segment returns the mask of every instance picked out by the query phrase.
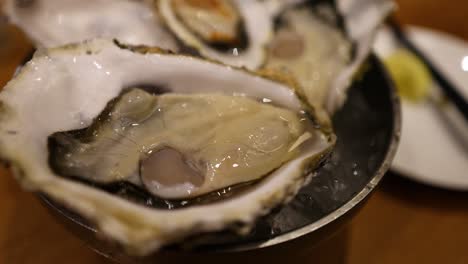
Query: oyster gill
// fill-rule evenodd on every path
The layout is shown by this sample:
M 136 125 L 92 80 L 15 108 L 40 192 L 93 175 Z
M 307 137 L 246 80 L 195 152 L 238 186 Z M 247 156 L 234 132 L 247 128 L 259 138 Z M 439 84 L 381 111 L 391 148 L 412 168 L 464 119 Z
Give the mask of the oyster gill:
M 197 234 L 231 229 L 240 233 L 250 229 L 257 218 L 267 213 L 274 207 L 287 201 L 310 179 L 311 173 L 331 150 L 335 141 L 334 136 L 324 132 L 317 126 L 310 131 L 312 139 L 301 145 L 297 154 L 239 195 L 212 203 L 171 210 L 166 210 L 144 207 L 91 186 L 57 175 L 48 163 L 48 137 L 58 132 L 88 128 L 112 99 L 117 97 L 127 87 L 137 87 L 141 84 L 151 84 L 158 87 L 165 87 L 164 91 L 190 95 L 213 93 L 228 95 L 242 95 L 256 99 L 268 98 L 277 106 L 295 112 L 305 111 L 312 114 L 291 89 L 279 83 L 264 79 L 247 72 L 189 57 L 167 54 L 159 50 L 141 47 L 131 47 L 103 40 L 96 40 L 87 43 L 40 51 L 0 93 L 0 156 L 2 160 L 11 164 L 18 180 L 28 189 L 44 193 L 92 221 L 103 234 L 123 245 L 132 254 L 146 255 L 163 246 Z
M 97 37 L 116 38 L 124 42 L 132 44 L 144 44 L 177 51 L 178 47 L 176 41 L 168 31 L 163 27 L 157 14 L 153 12 L 149 5 L 141 0 L 82 0 L 78 1 L 72 0 L 33 0 L 29 1 L 5 0 L 4 10 L 11 22 L 21 27 L 33 40 L 40 47 L 53 47 L 81 41 Z
M 302 118 L 292 111 L 260 103 L 245 97 L 210 94 L 186 95 L 173 93 L 156 96 L 139 89 L 132 89 L 121 97 L 110 110 L 98 118 L 97 128 L 91 127 L 78 138 L 66 133 L 59 133 L 54 138 L 63 148 L 52 155 L 57 171 L 70 175 L 83 177 L 95 182 L 106 183 L 126 180 L 144 186 L 151 193 L 159 197 L 170 199 L 185 199 L 198 196 L 238 184 L 253 181 L 265 176 L 298 153 L 299 146 L 311 135 L 305 128 L 306 118 Z

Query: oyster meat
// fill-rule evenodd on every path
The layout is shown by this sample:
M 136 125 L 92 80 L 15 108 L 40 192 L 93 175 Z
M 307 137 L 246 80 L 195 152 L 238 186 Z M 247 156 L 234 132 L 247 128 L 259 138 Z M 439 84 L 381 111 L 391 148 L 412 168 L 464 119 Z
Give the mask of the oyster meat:
M 324 107 L 329 89 L 335 77 L 348 66 L 351 59 L 351 54 L 352 44 L 338 28 L 326 22 L 315 14 L 309 8 L 305 8 L 301 7 L 286 10 L 280 17 L 280 25 L 277 30 L 274 38 L 270 45 L 268 58 L 264 68 L 282 72 L 285 74 L 292 74 L 300 84 L 301 88 L 309 103 L 317 107 Z
M 336 137 L 315 118 L 314 110 L 288 86 L 252 73 L 191 57 L 166 53 L 160 49 L 132 46 L 105 40 L 95 40 L 84 43 L 40 51 L 0 93 L 0 159 L 11 164 L 18 179 L 26 188 L 44 193 L 90 220 L 108 237 L 124 246 L 131 254 L 146 255 L 163 246 L 179 242 L 188 237 L 209 232 L 230 230 L 243 234 L 252 227 L 256 219 L 293 197 L 310 178 L 313 172 L 332 150 Z M 108 186 L 125 186 L 124 182 L 139 193 L 150 196 L 151 200 L 167 203 L 182 201 L 177 209 L 165 208 L 143 202 Z M 213 194 L 215 199 L 202 199 Z
M 135 87 L 129 92 L 124 94 L 109 112 L 105 112 L 105 116 L 99 118 L 100 125 L 96 128 L 92 127 L 81 134 L 80 140 L 67 133 L 58 133 L 54 139 L 62 149 L 55 151 L 55 167 L 66 174 L 83 177 L 101 183 L 128 180 L 139 185 L 144 185 L 148 191 L 159 197 L 171 199 L 184 199 L 198 196 L 241 183 L 257 180 L 295 156 L 299 144 L 310 136 L 300 116 L 291 111 L 258 102 L 247 97 L 206 94 L 189 95 L 172 93 L 156 96 Z
M 278 21 L 273 39 L 269 46 L 268 58 L 264 68 L 270 71 L 277 71 L 293 75 L 299 83 L 302 92 L 310 104 L 314 105 L 318 109 L 326 109 L 328 113 L 332 114 L 341 107 L 346 98 L 346 92 L 353 80 L 354 76 L 371 52 L 376 32 L 387 16 L 393 10 L 394 4 L 389 0 L 340 0 L 313 4 L 308 1 L 300 0 L 265 0 L 264 3 L 267 9 Z

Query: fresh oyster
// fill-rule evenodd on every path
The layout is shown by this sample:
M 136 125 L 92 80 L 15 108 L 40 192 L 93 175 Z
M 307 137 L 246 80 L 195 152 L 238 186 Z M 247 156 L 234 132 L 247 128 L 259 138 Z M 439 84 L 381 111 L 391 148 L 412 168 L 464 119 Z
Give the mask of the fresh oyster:
M 301 7 L 286 10 L 280 17 L 280 25 L 277 30 L 269 49 L 269 55 L 264 68 L 279 71 L 295 76 L 300 84 L 303 92 L 309 102 L 317 107 L 324 107 L 329 89 L 333 81 L 339 73 L 345 69 L 351 60 L 351 43 L 337 27 L 327 23 L 321 18 L 314 14 L 312 9 Z
M 134 47 L 105 40 L 95 40 L 82 44 L 38 51 L 34 57 L 4 89 L 0 94 L 0 158 L 13 166 L 16 177 L 28 189 L 45 193 L 94 222 L 103 233 L 126 247 L 133 254 L 148 254 L 164 245 L 177 242 L 196 234 L 231 229 L 241 233 L 249 229 L 258 217 L 291 198 L 310 177 L 311 173 L 332 149 L 335 139 L 328 129 L 313 121 L 314 111 L 295 94 L 294 90 L 280 83 L 259 77 L 248 72 L 190 57 L 168 54 L 156 48 Z M 162 201 L 170 203 L 175 199 L 184 199 L 177 210 L 168 210 L 150 203 L 137 203 L 133 197 L 111 191 L 108 184 L 126 182 L 140 193 L 151 193 L 152 201 Z M 206 199 L 202 197 L 214 193 L 230 193 L 230 189 L 236 189 L 230 195 Z
M 339 0 L 334 2 L 330 1 L 322 1 L 323 3 L 313 3 L 303 0 L 263 0 L 266 8 L 278 21 L 274 36 L 269 49 L 268 58 L 264 68 L 270 70 L 290 73 L 297 79 L 307 100 L 318 109 L 323 107 L 331 114 L 342 105 L 346 97 L 346 91 L 353 79 L 354 75 L 370 53 L 377 29 L 393 8 L 393 2 L 389 0 Z
M 257 69 L 265 62 L 265 47 L 270 39 L 273 31 L 273 20 L 271 16 L 260 2 L 255 0 L 250 1 L 240 0 L 157 0 L 157 6 L 158 10 L 167 25 L 171 30 L 185 45 L 195 49 L 204 57 L 219 61 L 232 66 L 243 66 L 249 69 Z
M 134 44 L 144 44 L 152 46 L 156 46 L 178 52 L 178 46 L 175 39 L 163 26 L 157 13 L 153 12 L 151 6 L 142 0 L 63 0 L 59 1 L 49 0 L 6 0 L 4 4 L 4 10 L 10 21 L 20 27 L 30 36 L 37 46 L 44 47 L 53 47 L 81 41 L 97 37 L 116 38 L 124 42 Z
M 122 96 L 111 108 L 98 118 L 99 127 L 91 127 L 79 136 L 74 136 L 69 133 L 58 133 L 54 138 L 54 167 L 65 174 L 81 177 L 100 183 L 106 183 L 127 180 L 146 187 L 148 191 L 161 198 L 174 199 L 185 199 L 195 197 L 238 184 L 257 180 L 264 176 L 295 156 L 298 146 L 311 136 L 299 114 L 291 111 L 258 102 L 249 98 L 240 96 L 236 97 L 216 94 L 203 94 L 191 95 L 170 93 L 157 96 L 137 88 L 133 88 Z M 303 115 L 303 121 L 308 119 Z

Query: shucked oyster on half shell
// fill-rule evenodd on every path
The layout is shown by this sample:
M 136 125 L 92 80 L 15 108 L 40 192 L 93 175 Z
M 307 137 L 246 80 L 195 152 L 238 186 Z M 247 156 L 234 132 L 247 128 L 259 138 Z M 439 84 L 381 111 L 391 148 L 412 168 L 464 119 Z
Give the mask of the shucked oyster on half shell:
M 146 255 L 165 245 L 179 242 L 190 236 L 208 232 L 230 230 L 242 233 L 248 231 L 258 217 L 266 214 L 274 207 L 288 201 L 311 178 L 311 173 L 333 148 L 336 139 L 328 129 L 315 122 L 313 109 L 302 101 L 290 87 L 245 71 L 191 57 L 169 54 L 155 48 L 128 46 L 105 40 L 96 40 L 85 43 L 38 51 L 34 57 L 4 89 L 0 94 L 0 158 L 11 164 L 18 180 L 29 190 L 45 193 L 89 219 L 107 236 L 123 245 L 133 254 Z
M 166 24 L 177 37 L 186 45 L 197 50 L 202 56 L 234 66 L 243 66 L 252 70 L 257 69 L 264 63 L 266 56 L 266 47 L 272 35 L 273 29 L 273 18 L 265 7 L 260 1 L 252 0 L 157 0 L 156 4 L 159 12 Z
M 346 98 L 346 92 L 358 70 L 371 52 L 374 39 L 379 27 L 395 6 L 392 0 L 350 0 L 320 1 L 290 0 L 264 0 L 265 7 L 276 20 L 275 34 L 270 44 L 265 69 L 279 71 L 291 74 L 296 77 L 308 102 L 318 108 L 324 108 L 331 114 L 341 107 Z

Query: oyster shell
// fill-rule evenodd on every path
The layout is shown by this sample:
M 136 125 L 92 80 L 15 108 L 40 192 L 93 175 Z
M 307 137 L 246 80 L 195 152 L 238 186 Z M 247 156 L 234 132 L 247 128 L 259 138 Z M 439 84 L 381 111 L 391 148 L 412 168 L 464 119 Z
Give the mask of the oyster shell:
M 13 166 L 17 178 L 28 189 L 45 193 L 94 222 L 104 234 L 123 245 L 133 254 L 146 255 L 166 244 L 178 242 L 192 235 L 229 229 L 242 233 L 249 229 L 258 217 L 267 213 L 276 206 L 289 200 L 310 177 L 311 173 L 331 150 L 336 138 L 324 128 L 300 125 L 314 113 L 289 87 L 244 71 L 190 57 L 168 54 L 156 48 L 134 47 L 103 40 L 95 40 L 82 44 L 38 51 L 34 57 L 4 89 L 0 94 L 0 158 Z M 182 158 L 190 147 L 198 148 L 210 133 L 196 133 L 197 128 L 204 130 L 210 127 L 221 128 L 217 141 L 221 143 L 218 150 L 232 150 L 232 143 L 240 142 L 272 155 L 271 160 L 261 155 L 252 159 L 253 164 L 264 164 L 252 170 L 245 167 L 239 169 L 252 177 L 233 181 L 216 181 L 215 185 L 197 193 L 197 195 L 240 182 L 251 182 L 242 191 L 224 199 L 172 210 L 153 208 L 124 199 L 107 191 L 67 176 L 79 176 L 105 184 L 109 175 L 93 169 L 95 175 L 86 173 L 89 168 L 101 165 L 119 169 L 122 174 L 111 180 L 126 180 L 143 188 L 152 188 L 154 172 L 147 174 L 144 170 L 153 170 L 153 166 L 169 161 L 184 165 L 191 164 Z M 109 137 L 109 142 L 91 140 L 79 145 L 83 150 L 73 148 L 68 152 L 66 145 L 81 137 L 66 138 L 64 146 L 65 153 L 62 164 L 66 170 L 59 170 L 53 165 L 54 155 L 50 155 L 48 143 L 51 135 L 63 135 L 64 131 L 84 130 L 106 134 L 110 128 L 117 129 L 116 134 L 126 133 L 122 139 Z M 149 153 L 154 144 L 143 144 L 148 135 L 147 130 L 131 130 L 132 124 L 153 126 L 162 125 L 165 115 L 159 115 L 155 102 L 160 103 L 174 113 L 182 122 L 165 123 L 176 131 L 169 139 L 164 139 L 165 146 Z M 85 158 L 86 147 L 91 145 L 100 150 L 106 144 L 113 148 L 128 144 L 123 155 L 138 156 L 144 169 L 134 178 L 136 160 L 126 166 L 115 166 L 111 163 L 90 161 Z M 158 178 L 155 180 L 169 188 L 154 188 L 153 193 L 167 197 L 179 197 L 188 191 Z M 220 120 L 210 112 L 201 113 L 197 104 L 205 105 L 214 100 L 213 107 L 227 114 L 232 110 L 233 122 Z M 197 172 L 196 162 L 183 168 L 182 183 L 192 176 L 193 171 Z M 200 160 L 217 160 L 216 147 Z M 149 152 L 139 153 L 131 142 L 147 146 Z M 109 117 L 101 127 L 92 128 L 99 123 L 101 115 Z M 183 112 L 183 103 L 193 104 L 188 113 Z M 66 154 L 81 156 L 69 163 Z M 203 186 L 196 177 L 202 175 L 195 173 L 194 186 Z M 116 160 L 116 155 L 109 160 L 127 162 L 126 156 Z M 261 127 L 276 128 L 263 134 Z M 115 113 L 125 113 L 123 120 L 115 117 Z M 100 160 L 114 155 L 100 155 L 94 152 Z M 72 175 L 61 175 L 57 171 L 70 171 Z M 175 130 L 177 126 L 186 126 L 190 129 Z M 260 139 L 250 142 L 249 134 Z M 260 128 L 252 126 L 258 122 L 263 123 Z M 228 101 L 238 106 L 229 108 Z M 242 116 L 241 111 L 247 111 L 248 116 Z M 197 160 L 195 155 L 191 155 L 188 159 Z M 108 109 L 113 115 L 105 115 Z M 196 120 L 192 111 L 198 114 Z M 243 118 L 233 118 L 240 114 Z M 206 122 L 210 125 L 197 125 Z
M 240 67 L 242 66 L 252 70 L 257 69 L 265 62 L 265 48 L 273 33 L 273 20 L 267 9 L 259 1 L 229 0 L 160 0 L 156 2 L 158 10 L 167 25 L 171 30 L 185 45 L 195 49 L 204 57 L 225 63 L 229 65 Z
M 123 42 L 138 45 L 156 46 L 177 52 L 182 49 L 187 52 L 197 51 L 201 56 L 235 66 L 244 66 L 250 69 L 256 69 L 264 63 L 266 53 L 265 48 L 273 32 L 273 23 L 272 18 L 262 4 L 257 1 L 229 0 L 196 0 L 160 0 L 156 1 L 132 0 L 123 0 L 71 1 L 37 0 L 29 1 L 5 0 L 4 10 L 11 22 L 22 28 L 34 41 L 38 47 L 52 47 L 86 40 L 98 37 L 103 38 L 117 39 Z
M 372 51 L 373 44 L 379 29 L 387 17 L 395 9 L 395 3 L 391 0 L 354 0 L 352 1 L 340 0 L 335 3 L 337 9 L 342 17 L 343 21 L 348 37 L 353 41 L 354 47 L 353 57 L 349 65 L 334 79 L 333 84 L 329 91 L 325 105 L 326 108 L 329 112 L 333 113 L 343 105 L 346 99 L 346 92 L 349 87 L 354 77 Z
M 157 13 L 153 12 L 150 6 L 143 0 L 83 0 L 79 1 L 71 0 L 32 0 L 28 1 L 14 0 L 5 0 L 3 8 L 10 21 L 22 28 L 39 47 L 53 47 L 99 37 L 116 38 L 124 42 L 132 44 L 144 44 L 152 46 L 156 46 L 178 52 L 178 46 L 175 39 L 163 26 Z

